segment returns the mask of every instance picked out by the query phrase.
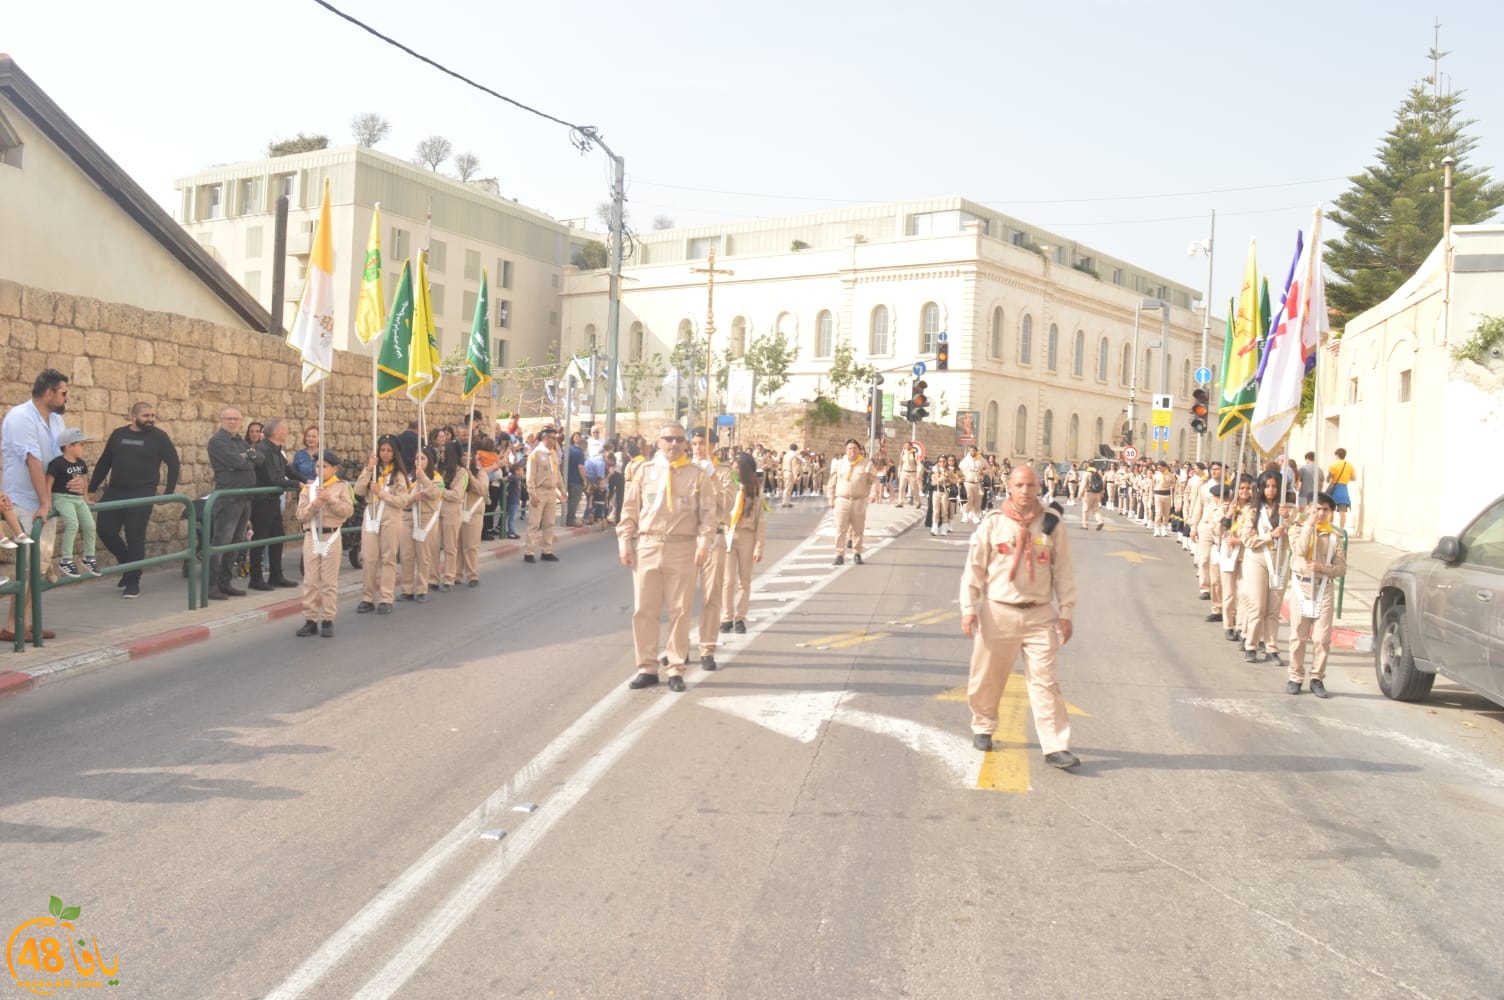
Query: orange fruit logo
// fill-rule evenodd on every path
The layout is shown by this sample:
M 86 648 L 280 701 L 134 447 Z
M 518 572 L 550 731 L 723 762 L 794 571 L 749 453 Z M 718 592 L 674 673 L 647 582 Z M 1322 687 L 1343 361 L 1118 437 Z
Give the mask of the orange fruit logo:
M 18 986 L 37 995 L 48 995 L 72 989 L 86 989 L 118 985 L 118 955 L 105 960 L 96 937 L 85 942 L 73 922 L 81 913 L 81 907 L 64 905 L 60 898 L 53 896 L 49 899 L 49 915 L 23 922 L 14 929 L 6 943 L 5 957 L 7 969 Z

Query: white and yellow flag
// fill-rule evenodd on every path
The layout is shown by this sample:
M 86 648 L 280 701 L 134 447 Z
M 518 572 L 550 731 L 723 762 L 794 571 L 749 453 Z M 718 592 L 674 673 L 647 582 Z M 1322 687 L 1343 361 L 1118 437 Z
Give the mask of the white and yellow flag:
M 315 232 L 305 284 L 296 315 L 287 338 L 288 344 L 301 355 L 303 362 L 301 382 L 304 389 L 312 387 L 332 371 L 333 353 L 335 292 L 330 203 L 330 183 L 326 177 L 319 219 Z
M 356 313 L 355 326 L 357 336 L 363 344 L 368 344 L 383 333 L 386 325 L 385 302 L 382 285 L 382 263 L 379 234 L 380 230 L 380 202 L 375 205 L 369 237 Z

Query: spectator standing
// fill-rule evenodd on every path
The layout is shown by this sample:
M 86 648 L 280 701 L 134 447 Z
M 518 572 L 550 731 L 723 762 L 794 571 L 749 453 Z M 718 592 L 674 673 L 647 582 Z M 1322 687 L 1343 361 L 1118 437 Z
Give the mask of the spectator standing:
M 165 494 L 176 492 L 180 473 L 179 455 L 169 436 L 156 425 L 156 413 L 153 404 L 143 401 L 135 403 L 130 411 L 131 422 L 111 433 L 90 478 L 89 493 L 97 493 L 108 476 L 108 483 L 99 499 L 104 502 L 155 496 L 162 468 L 166 466 Z M 153 509 L 152 505 L 143 505 L 99 512 L 97 523 L 98 538 L 120 564 L 139 562 L 146 557 L 146 536 Z M 122 596 L 131 599 L 140 597 L 141 569 L 125 569 L 118 584 L 123 590 Z
M 584 462 L 584 471 L 587 493 L 586 524 L 592 524 L 605 518 L 606 461 L 603 448 L 599 447 L 598 437 L 593 439 L 594 443 L 593 452 Z
M 1335 453 L 1336 461 L 1329 467 L 1327 475 L 1328 493 L 1332 496 L 1335 506 L 1337 526 L 1345 529 L 1346 517 L 1351 508 L 1351 499 L 1348 485 L 1356 480 L 1356 471 L 1347 458 L 1346 448 L 1336 448 Z
M 220 427 L 208 442 L 208 453 L 216 491 L 256 486 L 255 466 L 261 457 L 240 433 L 242 414 L 238 408 L 229 405 L 221 411 Z M 218 498 L 212 511 L 211 542 L 217 546 L 243 540 L 250 517 L 250 497 L 242 495 Z M 210 599 L 221 600 L 231 597 L 245 596 L 246 591 L 233 587 L 231 574 L 235 556 L 233 551 L 212 555 L 210 568 L 211 586 Z
M 57 440 L 66 429 L 63 420 L 69 389 L 69 377 L 51 368 L 42 371 L 33 382 L 31 400 L 12 407 L 0 425 L 0 445 L 3 449 L 3 460 L 0 464 L 0 478 L 12 502 L 12 508 L 24 532 L 30 534 L 35 518 L 45 520 L 52 507 L 51 495 L 46 488 L 45 475 L 48 465 L 62 453 Z M 15 637 L 15 601 L 28 599 L 24 590 L 12 598 L 0 641 L 13 641 Z M 35 557 L 46 567 L 52 559 L 54 531 L 43 530 Z M 75 489 L 70 483 L 70 492 L 85 493 L 86 482 L 79 480 Z M 42 638 L 54 638 L 53 634 L 44 630 Z
M 304 566 L 302 607 L 306 622 L 295 634 L 300 637 L 312 636 L 317 632 L 324 637 L 333 637 L 333 622 L 337 608 L 338 582 L 342 548 L 340 530 L 344 521 L 354 513 L 350 487 L 339 479 L 331 466 L 315 461 L 313 480 L 303 485 L 299 495 L 296 513 L 305 530 L 303 546 Z
M 415 468 L 416 455 L 419 449 L 420 439 L 418 432 L 419 423 L 415 420 L 409 422 L 406 429 L 396 439 L 399 453 L 402 458 L 405 469 L 411 470 Z
M 1297 480 L 1297 503 L 1300 510 L 1305 511 L 1315 503 L 1317 495 L 1322 489 L 1323 483 L 1321 470 L 1316 462 L 1315 452 L 1306 452 L 1304 464 L 1298 468 L 1296 476 Z
M 606 467 L 607 497 L 606 506 L 608 523 L 614 524 L 619 522 L 624 497 L 625 477 L 622 471 L 618 459 L 614 456 L 607 458 Z
M 320 442 L 319 432 L 317 426 L 308 426 L 303 433 L 303 448 L 295 452 L 289 465 L 292 471 L 291 478 L 301 483 L 313 482 L 315 478 L 315 464 L 318 457 Z M 329 461 L 331 469 L 337 468 L 337 461 Z M 330 460 L 326 455 L 326 461 Z
M 283 505 L 285 491 L 296 491 L 306 480 L 290 470 L 283 450 L 288 434 L 288 423 L 280 418 L 272 418 L 265 423 L 262 439 L 254 445 L 260 457 L 255 470 L 256 486 L 282 488 L 284 495 L 257 495 L 251 498 L 251 525 L 255 538 L 274 538 L 284 534 Z M 277 542 L 265 546 L 267 568 L 264 576 L 259 550 L 252 550 L 250 589 L 260 591 L 297 587 L 296 583 L 287 579 L 283 570 L 283 543 Z M 313 435 L 317 446 L 317 430 Z
M 82 576 L 73 558 L 76 543 L 81 535 L 83 543 L 80 560 L 91 577 L 100 577 L 95 558 L 97 540 L 94 518 L 85 495 L 69 492 L 69 485 L 79 477 L 88 478 L 88 467 L 84 457 L 84 445 L 88 440 L 80 429 L 68 428 L 59 437 L 60 455 L 52 460 L 47 469 L 47 486 L 53 506 L 64 526 L 59 567 L 64 575 L 75 578 Z
M 567 492 L 566 527 L 576 526 L 578 522 L 578 513 L 585 484 L 584 473 L 585 454 L 580 442 L 580 436 L 577 431 L 571 437 L 567 455 Z

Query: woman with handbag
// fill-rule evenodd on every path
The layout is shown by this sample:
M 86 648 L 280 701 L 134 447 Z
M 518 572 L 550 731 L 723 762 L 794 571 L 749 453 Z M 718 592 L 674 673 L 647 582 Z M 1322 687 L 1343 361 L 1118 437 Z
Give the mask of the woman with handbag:
M 1327 476 L 1328 492 L 1331 496 L 1335 505 L 1337 527 L 1345 529 L 1346 516 L 1351 507 L 1351 499 L 1348 485 L 1357 479 L 1355 469 L 1347 459 L 1347 452 L 1345 448 L 1337 448 L 1334 453 L 1337 460 L 1329 468 Z

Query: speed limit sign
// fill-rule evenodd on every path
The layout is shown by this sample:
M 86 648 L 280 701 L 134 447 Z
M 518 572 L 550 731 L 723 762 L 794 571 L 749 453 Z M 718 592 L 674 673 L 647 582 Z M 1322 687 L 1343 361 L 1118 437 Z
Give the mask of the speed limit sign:
M 1122 454 L 1122 458 L 1126 461 L 1131 462 L 1136 460 L 1139 456 L 1137 448 L 1131 445 L 1123 447 Z
M 913 440 L 909 443 L 917 450 L 918 460 L 922 463 L 925 456 L 925 449 L 923 444 L 917 440 Z

